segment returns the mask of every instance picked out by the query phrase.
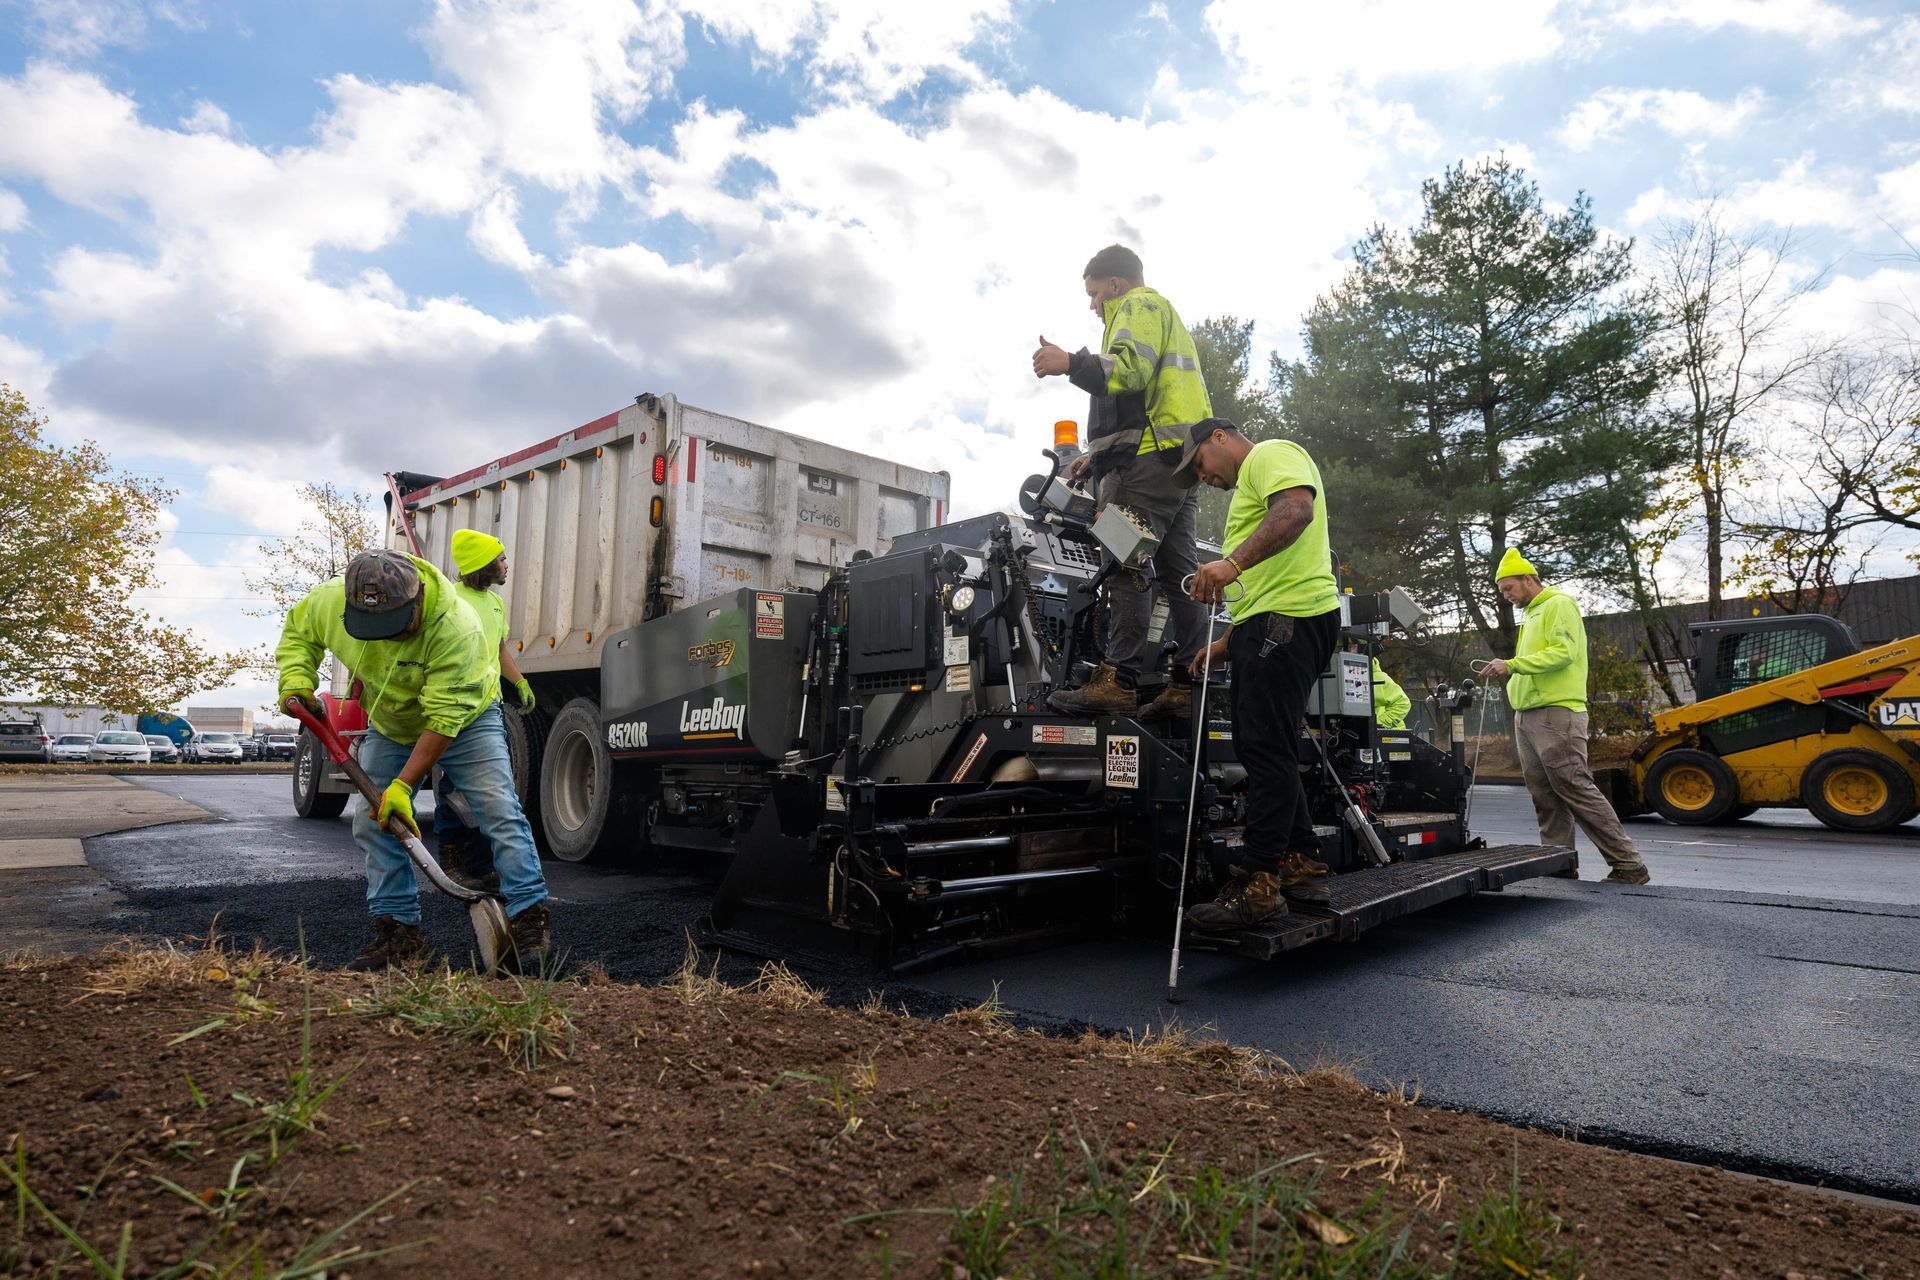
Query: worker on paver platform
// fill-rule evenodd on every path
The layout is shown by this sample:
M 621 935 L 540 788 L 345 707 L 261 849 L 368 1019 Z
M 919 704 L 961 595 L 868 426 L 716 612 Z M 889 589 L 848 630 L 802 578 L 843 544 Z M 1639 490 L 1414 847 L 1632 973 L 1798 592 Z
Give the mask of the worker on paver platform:
M 315 695 L 317 670 L 331 650 L 360 680 L 370 727 L 358 752 L 361 765 L 383 793 L 376 813 L 357 807 L 352 829 L 366 859 L 372 939 L 349 967 L 368 970 L 425 959 L 417 881 L 406 851 L 383 827 L 392 815 L 419 832 L 412 810 L 412 795 L 437 762 L 467 799 L 494 851 L 517 957 L 524 972 L 538 963 L 549 948 L 548 896 L 531 830 L 514 791 L 505 738 L 498 724 L 498 674 L 479 619 L 442 574 L 425 560 L 384 549 L 356 554 L 343 574 L 318 586 L 289 611 L 275 654 L 279 673 L 279 702 L 297 696 L 312 714 L 323 714 Z
M 1410 699 L 1401 686 L 1385 672 L 1378 658 L 1372 656 L 1370 663 L 1374 717 L 1379 727 L 1391 729 L 1404 729 L 1411 706 Z M 1347 652 L 1359 653 L 1364 651 L 1364 645 L 1352 643 L 1347 646 Z
M 470 529 L 459 529 L 452 534 L 451 551 L 455 569 L 460 575 L 454 591 L 474 612 L 482 627 L 487 651 L 494 661 L 497 685 L 503 700 L 511 692 L 517 712 L 525 716 L 534 710 L 536 699 L 531 685 L 519 669 L 507 645 L 507 622 L 503 599 L 491 589 L 507 580 L 508 564 L 503 544 L 497 537 Z M 440 866 L 456 884 L 486 892 L 497 892 L 500 883 L 487 837 L 463 822 L 453 805 L 436 796 L 434 823 Z M 504 741 L 505 717 L 494 717 L 489 723 L 497 725 Z
M 1492 660 L 1484 670 L 1487 677 L 1508 679 L 1507 700 L 1513 709 L 1516 747 L 1526 785 L 1533 801 L 1543 844 L 1573 849 L 1576 820 L 1611 866 L 1606 881 L 1639 885 L 1651 880 L 1644 861 L 1594 781 L 1588 763 L 1588 647 L 1583 621 L 1573 597 L 1542 583 L 1535 568 L 1517 549 L 1507 548 L 1496 570 L 1496 585 L 1504 599 L 1525 610 L 1513 658 Z
M 1063 375 L 1091 396 L 1087 452 L 1073 462 L 1068 476 L 1096 480 L 1100 505 L 1119 505 L 1141 516 L 1160 540 L 1153 561 L 1158 588 L 1168 607 L 1168 626 L 1175 641 L 1172 681 L 1144 708 L 1138 707 L 1137 682 L 1144 669 L 1154 592 L 1138 590 L 1125 574 L 1107 586 L 1109 633 L 1105 660 L 1085 687 L 1055 692 L 1048 701 L 1055 710 L 1075 715 L 1130 714 L 1146 722 L 1189 715 L 1191 703 L 1190 665 L 1202 642 L 1205 615 L 1184 594 L 1181 584 L 1196 566 L 1196 496 L 1172 482 L 1172 471 L 1189 425 L 1212 415 L 1194 341 L 1169 301 L 1145 284 L 1141 261 L 1133 251 L 1117 244 L 1101 250 L 1086 264 L 1082 280 L 1091 308 L 1104 325 L 1101 351 L 1069 353 L 1042 336 L 1031 362 L 1036 377 Z
M 1330 897 L 1301 777 L 1299 756 L 1307 697 L 1334 654 L 1340 627 L 1339 595 L 1332 569 L 1324 488 L 1317 465 L 1300 445 L 1288 440 L 1249 441 L 1233 423 L 1216 417 L 1191 427 L 1174 474 L 1175 483 L 1191 487 L 1196 481 L 1234 492 L 1227 515 L 1224 558 L 1198 567 L 1189 594 L 1194 601 L 1212 608 L 1229 584 L 1239 582 L 1242 592 L 1229 602 L 1229 632 L 1193 659 L 1194 673 L 1230 660 L 1235 750 L 1248 775 L 1247 810 L 1240 864 L 1215 900 L 1189 909 L 1187 919 L 1201 927 L 1247 926 L 1286 912 L 1283 896 L 1323 903 Z

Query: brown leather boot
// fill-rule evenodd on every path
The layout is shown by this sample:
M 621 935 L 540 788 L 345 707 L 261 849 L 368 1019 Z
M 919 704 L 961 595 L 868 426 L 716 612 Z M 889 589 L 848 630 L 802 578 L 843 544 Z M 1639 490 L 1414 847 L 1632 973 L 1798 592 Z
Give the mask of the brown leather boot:
M 1642 866 L 1631 868 L 1616 867 L 1604 878 L 1604 882 L 1620 883 L 1632 885 L 1644 885 L 1650 883 L 1650 874 L 1643 864 Z
M 1287 907 L 1281 896 L 1279 881 L 1270 873 L 1258 872 L 1251 875 L 1238 875 L 1227 883 L 1213 902 L 1199 904 L 1187 910 L 1186 917 L 1191 925 L 1208 928 L 1230 928 L 1251 926 L 1288 913 Z
M 1086 685 L 1076 690 L 1055 692 L 1048 700 L 1049 707 L 1060 713 L 1074 715 L 1133 715 L 1139 705 L 1136 691 L 1121 684 L 1117 669 L 1111 664 L 1103 663 Z
M 512 971 L 524 975 L 537 975 L 543 966 L 551 946 L 549 909 L 544 902 L 526 908 L 511 917 L 509 922 L 513 946 Z
M 477 850 L 463 840 L 447 839 L 441 843 L 438 853 L 438 861 L 442 871 L 458 886 L 479 892 L 497 893 L 500 885 L 499 875 L 495 870 L 480 871 L 477 865 Z
M 406 923 L 390 916 L 378 916 L 373 919 L 373 937 L 363 949 L 346 967 L 354 971 L 370 972 L 420 963 L 427 958 L 428 948 L 419 925 Z
M 1193 694 L 1192 685 L 1168 683 L 1152 701 L 1138 711 L 1135 718 L 1144 723 L 1150 723 L 1168 719 L 1186 720 L 1191 716 Z
M 1283 895 L 1298 901 L 1322 904 L 1330 902 L 1330 892 L 1328 881 L 1330 870 L 1325 864 L 1309 854 L 1299 851 L 1291 851 L 1283 857 L 1277 879 Z

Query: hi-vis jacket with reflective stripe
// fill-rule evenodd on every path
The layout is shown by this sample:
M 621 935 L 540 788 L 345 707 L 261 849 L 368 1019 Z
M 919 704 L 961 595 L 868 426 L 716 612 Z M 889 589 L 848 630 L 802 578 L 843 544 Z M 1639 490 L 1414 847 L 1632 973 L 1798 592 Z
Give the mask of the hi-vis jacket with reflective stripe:
M 1105 303 L 1105 328 L 1101 353 L 1077 352 L 1070 358 L 1069 380 L 1095 397 L 1114 397 L 1114 412 L 1089 415 L 1089 445 L 1102 453 L 1101 438 L 1125 431 L 1140 431 L 1137 451 L 1142 454 L 1183 445 L 1183 433 L 1165 429 L 1190 424 L 1212 416 L 1211 405 L 1192 337 L 1170 303 L 1150 287 L 1141 286 Z

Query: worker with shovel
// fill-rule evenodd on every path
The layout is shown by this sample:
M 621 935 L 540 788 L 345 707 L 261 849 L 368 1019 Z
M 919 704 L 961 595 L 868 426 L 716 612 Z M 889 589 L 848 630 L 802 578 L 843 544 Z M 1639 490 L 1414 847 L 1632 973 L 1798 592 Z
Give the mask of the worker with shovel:
M 351 560 L 344 574 L 317 587 L 290 610 L 276 651 L 281 704 L 294 697 L 311 715 L 325 714 L 315 695 L 318 668 L 331 650 L 361 681 L 369 726 L 358 760 L 382 795 L 375 813 L 364 803 L 355 811 L 354 834 L 365 855 L 373 936 L 349 968 L 375 970 L 425 959 L 418 888 L 412 864 L 399 842 L 384 829 L 391 817 L 418 834 L 411 798 L 437 762 L 467 799 L 494 851 L 515 954 L 523 971 L 536 965 L 550 947 L 547 892 L 532 834 L 515 792 L 498 705 L 498 673 L 479 621 L 443 575 L 425 560 L 394 551 L 364 551 Z
M 504 601 L 492 588 L 507 581 L 508 565 L 503 543 L 494 536 L 472 529 L 458 529 L 452 534 L 450 547 L 456 571 L 461 574 L 453 590 L 474 612 L 481 625 L 486 653 L 492 659 L 498 688 L 503 700 L 510 696 L 520 715 L 531 715 L 536 703 L 533 687 L 520 670 L 506 644 L 507 622 Z M 465 887 L 490 892 L 498 892 L 501 883 L 487 838 L 464 820 L 450 798 L 436 794 L 434 824 L 440 865 L 450 879 Z M 491 719 L 505 739 L 504 716 Z

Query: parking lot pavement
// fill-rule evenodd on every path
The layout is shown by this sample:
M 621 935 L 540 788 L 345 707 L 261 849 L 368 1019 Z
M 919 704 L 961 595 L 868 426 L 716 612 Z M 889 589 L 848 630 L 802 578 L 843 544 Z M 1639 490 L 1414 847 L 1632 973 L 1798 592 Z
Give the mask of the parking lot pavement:
M 1654 1152 L 1920 1201 L 1920 1159 L 1911 1140 L 1920 1114 L 1920 847 L 1911 830 L 1880 837 L 1842 836 L 1783 813 L 1697 833 L 1652 821 L 1631 824 L 1657 880 L 1644 890 L 1591 883 L 1605 869 L 1589 851 L 1581 882 L 1537 881 L 1398 921 L 1351 943 L 1310 948 L 1268 965 L 1188 952 L 1178 1010 L 1165 1005 L 1165 944 L 1126 940 L 1083 944 L 923 973 L 888 990 L 920 1007 L 989 997 L 1052 1024 L 1157 1030 L 1171 1016 L 1304 1064 L 1324 1060 L 1350 1065 L 1363 1080 L 1418 1083 L 1426 1100 Z M 103 836 L 85 842 L 101 894 L 44 904 L 60 925 L 102 939 L 132 931 L 174 937 L 203 932 L 217 913 L 222 931 L 339 963 L 356 950 L 366 930 L 359 857 L 346 819 L 305 823 L 293 815 L 285 777 L 165 777 L 140 782 L 206 809 L 216 820 Z M 619 871 L 548 862 L 556 939 L 576 961 L 597 961 L 620 979 L 654 980 L 671 971 L 705 911 L 712 880 L 680 870 Z M 1496 842 L 1535 838 L 1525 791 L 1488 786 L 1475 799 L 1475 827 Z M 426 925 L 434 944 L 458 958 L 472 948 L 463 912 L 429 900 Z M 0 951 L 14 926 L 0 918 Z

